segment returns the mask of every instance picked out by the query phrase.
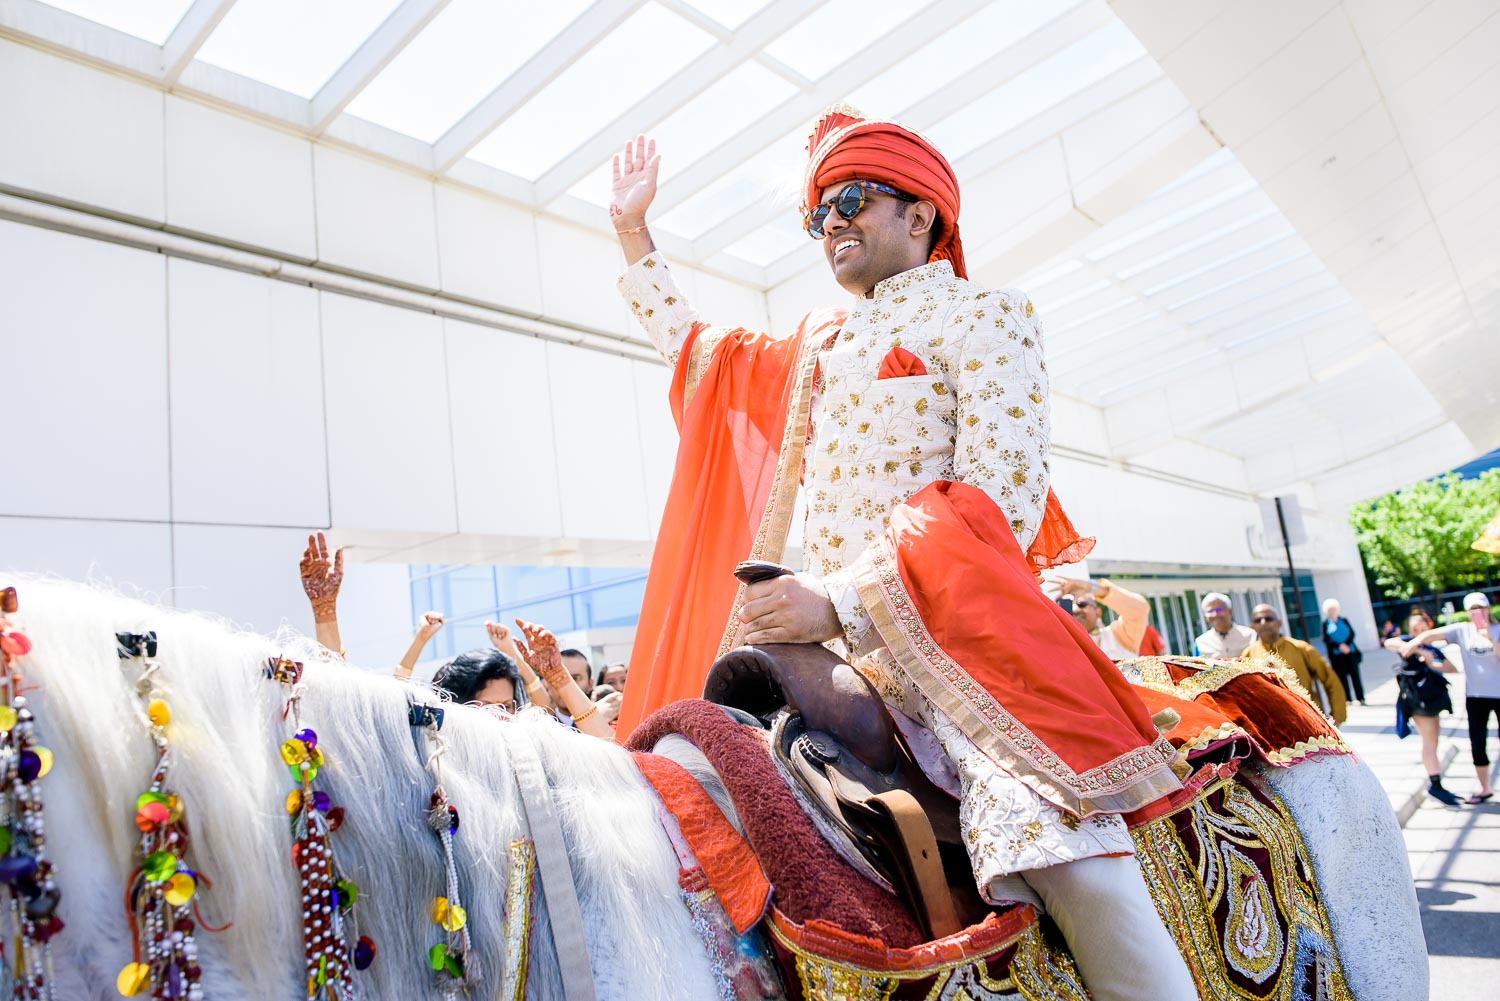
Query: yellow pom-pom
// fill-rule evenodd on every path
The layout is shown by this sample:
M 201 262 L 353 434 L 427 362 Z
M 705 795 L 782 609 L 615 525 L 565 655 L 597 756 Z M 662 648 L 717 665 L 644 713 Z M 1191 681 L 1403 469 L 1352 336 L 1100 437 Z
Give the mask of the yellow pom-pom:
M 150 985 L 151 968 L 146 964 L 132 962 L 123 967 L 117 978 L 117 989 L 120 994 L 127 997 L 137 996 L 143 993 Z
M 194 878 L 186 873 L 179 872 L 168 880 L 164 895 L 167 902 L 174 906 L 180 906 L 190 901 L 196 892 L 196 882 Z
M 168 704 L 161 698 L 151 699 L 148 704 L 147 709 L 148 718 L 155 727 L 164 727 L 170 722 L 171 714 Z
M 466 911 L 462 906 L 451 905 L 446 897 L 436 897 L 431 908 L 431 919 L 446 931 L 455 932 L 463 928 L 466 923 Z

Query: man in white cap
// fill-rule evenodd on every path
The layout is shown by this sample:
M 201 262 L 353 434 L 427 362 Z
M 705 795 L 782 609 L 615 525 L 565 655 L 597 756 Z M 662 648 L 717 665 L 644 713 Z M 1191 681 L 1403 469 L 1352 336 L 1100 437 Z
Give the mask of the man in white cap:
M 1489 599 L 1481 591 L 1466 595 L 1463 605 L 1469 619 L 1421 633 L 1413 637 L 1399 652 L 1404 657 L 1411 655 L 1421 645 L 1442 639 L 1461 648 L 1465 679 L 1466 708 L 1472 757 L 1480 790 L 1464 800 L 1472 806 L 1489 801 L 1493 795 L 1487 744 L 1488 719 L 1492 712 L 1500 725 L 1500 656 L 1496 653 L 1500 640 L 1500 627 L 1491 620 Z
M 1235 624 L 1232 603 L 1226 594 L 1211 591 L 1201 599 L 1200 608 L 1210 628 L 1196 639 L 1194 649 L 1196 656 L 1218 659 L 1228 659 L 1240 657 L 1257 639 L 1256 633 L 1248 627 Z

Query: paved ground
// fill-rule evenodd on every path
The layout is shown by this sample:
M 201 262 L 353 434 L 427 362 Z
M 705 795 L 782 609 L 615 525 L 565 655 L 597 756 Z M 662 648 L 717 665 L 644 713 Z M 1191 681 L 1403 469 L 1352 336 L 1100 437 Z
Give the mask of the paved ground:
M 1500 997 L 1500 798 L 1482 806 L 1446 807 L 1425 794 L 1427 780 L 1419 759 L 1419 739 L 1415 734 L 1398 741 L 1393 732 L 1396 687 L 1393 680 L 1367 691 L 1368 707 L 1353 703 L 1343 730 L 1346 739 L 1377 774 L 1404 826 L 1404 832 L 1420 904 L 1430 959 L 1431 997 L 1435 1001 L 1492 1001 Z M 1445 786 L 1462 797 L 1478 788 L 1469 753 L 1461 676 L 1451 676 L 1455 715 L 1443 717 L 1443 736 L 1439 747 Z M 1378 652 L 1367 656 L 1362 674 L 1367 683 L 1390 677 L 1390 655 Z M 1490 757 L 1497 760 L 1497 745 L 1491 723 Z

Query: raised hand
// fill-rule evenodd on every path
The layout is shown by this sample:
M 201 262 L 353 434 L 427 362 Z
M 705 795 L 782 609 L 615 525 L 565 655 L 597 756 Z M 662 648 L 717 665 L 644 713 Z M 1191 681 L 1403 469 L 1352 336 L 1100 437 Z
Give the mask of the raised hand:
M 304 590 L 312 606 L 315 622 L 322 622 L 334 619 L 336 615 L 336 604 L 343 573 L 343 547 L 339 548 L 330 558 L 328 545 L 324 533 L 320 531 L 310 536 L 299 566 L 299 570 Z
M 620 153 L 615 155 L 612 162 L 612 185 L 610 211 L 611 221 L 617 231 L 636 228 L 645 225 L 645 214 L 656 195 L 660 157 L 656 154 L 655 142 L 639 134 L 633 142 L 627 142 Z
M 525 638 L 522 654 L 535 672 L 556 691 L 560 691 L 563 686 L 571 682 L 571 677 L 562 663 L 556 637 L 543 626 L 515 619 Z
M 503 624 L 492 621 L 486 621 L 484 625 L 489 640 L 495 649 L 508 655 L 513 655 L 517 650 L 517 644 L 509 628 Z
M 440 631 L 444 624 L 444 617 L 440 612 L 430 611 L 423 614 L 418 624 L 417 635 L 426 641 Z

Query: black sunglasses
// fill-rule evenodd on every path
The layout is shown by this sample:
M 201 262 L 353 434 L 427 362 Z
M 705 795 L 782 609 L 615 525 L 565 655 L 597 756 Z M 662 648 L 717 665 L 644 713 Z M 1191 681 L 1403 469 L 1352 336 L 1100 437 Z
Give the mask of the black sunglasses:
M 804 227 L 812 238 L 821 240 L 826 235 L 824 228 L 830 210 L 836 209 L 843 219 L 852 220 L 866 206 L 865 190 L 871 190 L 892 196 L 909 203 L 917 202 L 917 198 L 877 182 L 855 181 L 840 190 L 835 196 L 814 206 L 803 214 Z

